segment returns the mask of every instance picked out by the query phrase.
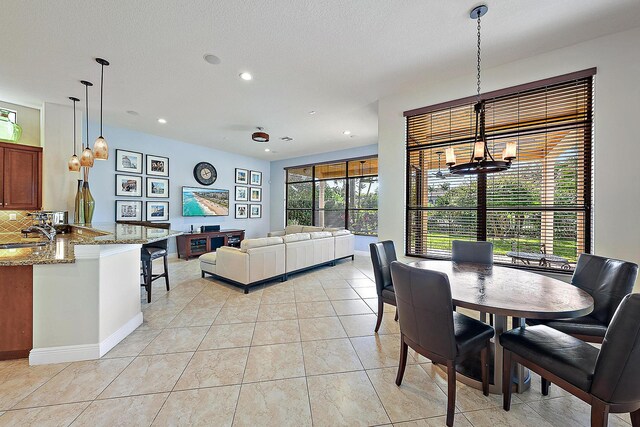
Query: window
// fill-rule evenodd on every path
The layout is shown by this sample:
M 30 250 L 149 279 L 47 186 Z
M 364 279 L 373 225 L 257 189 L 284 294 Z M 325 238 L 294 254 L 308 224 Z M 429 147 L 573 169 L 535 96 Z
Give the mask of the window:
M 454 146 L 459 161 L 467 161 L 470 157 L 475 128 L 474 97 L 407 112 L 407 162 L 406 255 L 449 259 L 452 240 L 490 241 L 494 243 L 494 261 L 554 270 L 572 270 L 579 254 L 591 250 L 591 213 L 593 82 L 594 69 L 485 94 L 487 144 L 494 155 L 501 153 L 507 141 L 517 141 L 519 155 L 508 171 L 478 176 L 450 175 L 445 164 L 444 149 Z
M 376 157 L 343 160 L 335 162 L 286 168 L 286 225 L 311 225 L 327 227 L 347 228 L 355 234 L 376 236 L 377 232 L 378 170 Z

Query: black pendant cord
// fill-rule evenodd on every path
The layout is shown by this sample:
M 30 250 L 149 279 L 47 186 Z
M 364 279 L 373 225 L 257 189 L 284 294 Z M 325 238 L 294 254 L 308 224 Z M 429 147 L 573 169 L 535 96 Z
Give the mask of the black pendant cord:
M 104 64 L 101 64 L 101 73 L 100 94 L 100 137 L 102 137 L 103 133 L 103 89 L 104 69 Z
M 76 156 L 76 147 L 77 143 L 76 132 L 76 102 L 77 101 L 73 100 L 73 148 L 73 155 Z
M 89 149 L 89 123 L 88 125 L 89 120 L 88 101 L 88 85 L 85 85 L 86 93 L 85 97 L 86 111 L 86 138 L 87 144 L 86 148 Z

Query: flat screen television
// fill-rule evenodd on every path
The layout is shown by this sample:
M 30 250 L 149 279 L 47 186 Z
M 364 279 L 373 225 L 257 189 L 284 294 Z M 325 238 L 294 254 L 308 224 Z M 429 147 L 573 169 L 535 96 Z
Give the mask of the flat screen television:
M 183 216 L 187 217 L 198 216 L 229 216 L 229 190 L 191 187 L 182 187 Z

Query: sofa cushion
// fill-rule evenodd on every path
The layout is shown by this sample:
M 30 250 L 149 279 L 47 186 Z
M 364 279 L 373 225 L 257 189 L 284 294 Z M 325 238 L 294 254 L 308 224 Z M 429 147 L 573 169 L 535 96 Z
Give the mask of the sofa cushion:
M 332 235 L 335 236 L 341 236 L 353 234 L 348 230 L 342 229 L 341 230 L 337 230 L 332 232 Z
M 333 236 L 331 232 L 323 231 L 319 231 L 317 232 L 313 232 L 309 233 L 311 239 L 319 239 L 331 237 Z
M 302 232 L 303 226 L 299 225 L 287 225 L 285 229 L 285 234 L 293 234 Z
M 283 237 L 264 237 L 266 238 L 246 239 L 241 242 L 241 250 L 244 251 L 255 248 L 274 245 L 281 244 L 283 243 Z
M 302 228 L 302 232 L 318 232 L 323 231 L 323 227 L 309 226 L 303 226 Z
M 217 256 L 217 252 L 209 252 L 211 253 L 206 253 L 200 256 L 199 259 L 201 263 L 211 264 L 212 265 L 216 265 Z
M 282 237 L 282 240 L 286 243 L 296 242 L 298 241 L 307 240 L 311 239 L 309 233 L 296 233 L 294 234 L 288 234 Z

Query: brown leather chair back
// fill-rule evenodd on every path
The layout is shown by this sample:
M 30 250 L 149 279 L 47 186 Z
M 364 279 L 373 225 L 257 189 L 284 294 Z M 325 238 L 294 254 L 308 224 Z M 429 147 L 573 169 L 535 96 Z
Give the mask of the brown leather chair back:
M 428 351 L 436 354 L 448 360 L 452 360 L 457 356 L 453 319 L 453 309 L 450 285 L 447 275 L 436 271 L 415 268 L 395 261 L 391 265 L 391 272 L 394 284 L 401 333 L 407 338 Z
M 623 298 L 608 328 L 597 360 L 591 389 L 591 393 L 602 400 L 609 403 L 628 403 L 640 401 L 640 294 L 631 294 Z
M 608 325 L 622 300 L 626 295 L 632 292 L 639 267 L 634 263 L 587 254 L 581 254 L 579 258 L 572 278 L 571 283 L 589 293 L 594 298 L 594 311 L 589 315 Z
M 390 269 L 391 263 L 397 260 L 395 249 L 393 241 L 389 240 L 370 244 L 370 250 L 374 273 L 376 288 L 378 296 L 381 296 L 382 290 L 386 287 L 393 285 Z
M 454 240 L 452 243 L 452 262 L 463 262 L 485 264 L 493 265 L 493 243 L 481 241 L 468 241 Z

